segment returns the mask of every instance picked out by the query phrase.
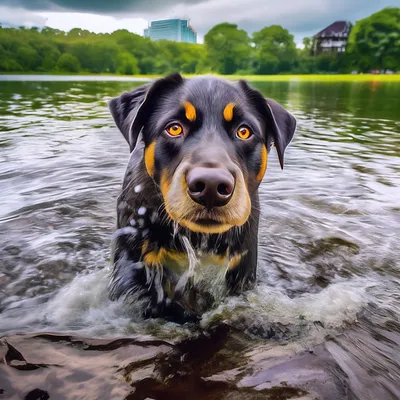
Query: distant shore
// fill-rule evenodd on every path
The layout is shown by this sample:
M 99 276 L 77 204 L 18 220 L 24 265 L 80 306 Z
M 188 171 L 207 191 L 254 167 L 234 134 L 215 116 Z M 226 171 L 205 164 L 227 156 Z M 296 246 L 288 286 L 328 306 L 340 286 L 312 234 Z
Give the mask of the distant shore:
M 316 74 L 294 75 L 231 75 L 203 74 L 217 76 L 232 80 L 237 80 L 242 79 L 255 82 L 260 81 L 324 81 L 328 82 L 333 81 L 377 81 L 400 82 L 400 74 Z M 23 80 L 28 80 L 32 81 L 36 80 L 40 81 L 45 80 L 66 80 L 70 81 L 77 80 L 105 80 L 128 81 L 148 81 L 162 77 L 164 75 L 126 75 L 82 73 L 75 74 L 55 73 L 0 73 L 0 80 L 4 81 Z M 181 74 L 185 77 L 190 78 L 198 75 Z

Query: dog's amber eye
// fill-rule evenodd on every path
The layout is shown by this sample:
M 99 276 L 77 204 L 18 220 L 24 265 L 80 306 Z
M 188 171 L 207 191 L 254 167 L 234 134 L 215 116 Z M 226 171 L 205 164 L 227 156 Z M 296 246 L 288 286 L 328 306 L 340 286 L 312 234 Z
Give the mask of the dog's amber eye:
M 177 123 L 169 125 L 166 129 L 167 133 L 172 136 L 178 136 L 182 134 L 183 130 L 182 126 L 178 124 Z
M 237 135 L 240 139 L 245 140 L 250 138 L 252 134 L 252 133 L 249 128 L 245 126 L 241 126 L 237 131 Z

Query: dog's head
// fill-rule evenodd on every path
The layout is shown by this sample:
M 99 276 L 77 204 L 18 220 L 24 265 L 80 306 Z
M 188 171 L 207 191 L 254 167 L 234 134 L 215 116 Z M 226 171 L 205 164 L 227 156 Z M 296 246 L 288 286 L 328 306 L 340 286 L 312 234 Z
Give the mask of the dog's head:
M 248 220 L 251 210 L 251 196 L 257 189 L 266 171 L 268 154 L 273 143 L 276 148 L 282 169 L 285 149 L 292 139 L 296 125 L 296 119 L 276 102 L 265 98 L 257 91 L 251 88 L 243 81 L 235 83 L 212 77 L 200 77 L 192 79 L 184 79 L 177 73 L 126 93 L 110 101 L 109 106 L 114 120 L 133 151 L 137 143 L 140 132 L 145 147 L 143 160 L 147 173 L 155 182 L 161 193 L 168 217 L 194 232 L 211 233 L 222 233 L 235 226 L 241 226 Z

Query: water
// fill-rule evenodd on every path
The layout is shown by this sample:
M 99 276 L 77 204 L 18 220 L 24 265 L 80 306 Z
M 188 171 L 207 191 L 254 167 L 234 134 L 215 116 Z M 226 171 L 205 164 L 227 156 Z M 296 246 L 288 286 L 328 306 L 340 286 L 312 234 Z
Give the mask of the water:
M 275 152 L 270 155 L 267 173 L 260 190 L 261 208 L 258 284 L 255 291 L 227 299 L 203 316 L 199 326 L 171 324 L 161 320 L 140 321 L 136 310 L 108 300 L 106 288 L 111 240 L 116 221 L 115 205 L 129 154 L 128 147 L 114 125 L 106 107 L 106 100 L 143 82 L 72 79 L 55 81 L 39 77 L 15 80 L 0 81 L 0 313 L 0 330 L 5 337 L 1 348 L 6 362 L 0 365 L 0 398 L 20 398 L 30 391 L 32 398 L 39 398 L 34 389 L 49 393 L 50 398 L 124 399 L 198 399 L 400 399 L 400 263 L 399 259 L 400 243 L 400 83 L 376 82 L 323 83 L 294 81 L 254 83 L 266 96 L 276 99 L 294 113 L 298 120 L 297 135 L 287 151 L 285 169 L 281 172 Z

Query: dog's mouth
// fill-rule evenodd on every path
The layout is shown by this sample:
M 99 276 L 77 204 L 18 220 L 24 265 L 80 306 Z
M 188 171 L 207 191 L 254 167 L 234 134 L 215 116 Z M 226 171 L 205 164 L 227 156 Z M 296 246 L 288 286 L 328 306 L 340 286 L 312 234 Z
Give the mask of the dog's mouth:
M 179 224 L 184 227 L 185 227 L 194 232 L 213 234 L 218 234 L 223 233 L 232 228 L 235 224 L 219 221 L 212 218 L 199 218 L 193 217 L 195 218 L 184 218 L 179 220 Z
M 240 170 L 236 172 L 237 180 L 230 201 L 223 205 L 219 204 L 211 208 L 194 201 L 189 194 L 184 173 L 186 169 L 182 166 L 176 170 L 171 180 L 166 174 L 162 175 L 160 184 L 166 212 L 171 219 L 180 225 L 194 232 L 210 234 L 221 234 L 236 226 L 241 226 L 246 223 L 250 215 L 251 209 L 251 202 L 245 181 Z
M 221 222 L 214 219 L 208 218 L 202 218 L 192 221 L 200 225 L 213 226 L 221 225 Z
M 245 223 L 248 219 L 248 215 L 238 216 L 230 206 L 219 207 L 209 210 L 204 207 L 194 203 L 185 196 L 181 201 L 184 207 L 166 207 L 170 217 L 184 227 L 194 232 L 202 233 L 215 234 L 223 233 L 235 226 L 239 226 Z

